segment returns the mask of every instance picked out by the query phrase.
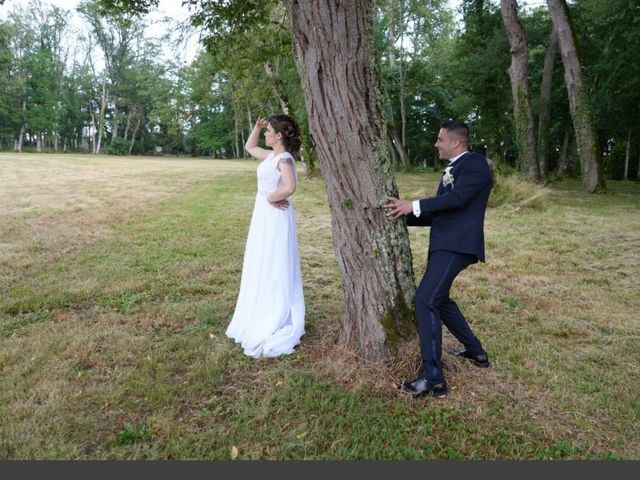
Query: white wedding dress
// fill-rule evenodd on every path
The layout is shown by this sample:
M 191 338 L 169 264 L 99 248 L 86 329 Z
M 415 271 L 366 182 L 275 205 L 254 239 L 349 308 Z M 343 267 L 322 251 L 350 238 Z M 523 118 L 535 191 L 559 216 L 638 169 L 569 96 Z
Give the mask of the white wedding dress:
M 271 205 L 265 195 L 277 189 L 282 175 L 277 167 L 282 156 L 291 156 L 286 152 L 277 156 L 272 153 L 257 166 L 258 189 L 246 244 L 239 294 L 233 316 L 225 334 L 241 345 L 246 355 L 257 358 L 270 357 L 293 353 L 295 347 L 304 333 L 305 306 L 297 241 L 295 214 L 291 202 L 286 210 L 281 210 Z

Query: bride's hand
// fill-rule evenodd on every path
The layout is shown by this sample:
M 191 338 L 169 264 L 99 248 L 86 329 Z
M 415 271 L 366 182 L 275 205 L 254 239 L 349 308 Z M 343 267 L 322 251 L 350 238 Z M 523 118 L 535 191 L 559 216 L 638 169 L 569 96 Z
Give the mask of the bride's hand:
M 273 202 L 270 202 L 274 207 L 282 210 L 286 210 L 287 209 L 289 205 L 289 201 L 285 199 L 277 201 Z
M 258 118 L 255 125 L 258 128 L 265 128 L 268 126 L 268 122 L 266 119 L 262 118 Z

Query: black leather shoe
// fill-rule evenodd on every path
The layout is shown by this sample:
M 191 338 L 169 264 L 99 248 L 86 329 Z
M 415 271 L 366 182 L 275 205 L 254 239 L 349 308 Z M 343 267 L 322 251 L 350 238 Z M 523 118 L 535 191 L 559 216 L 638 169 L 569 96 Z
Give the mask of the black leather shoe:
M 486 353 L 484 353 L 477 355 L 473 355 L 468 353 L 466 349 L 463 349 L 458 351 L 454 350 L 449 350 L 450 354 L 468 359 L 472 361 L 475 365 L 482 368 L 486 368 L 490 366 L 490 362 Z
M 420 377 L 411 382 L 405 382 L 399 387 L 401 392 L 412 395 L 415 398 L 426 396 L 433 396 L 439 398 L 445 397 L 448 392 L 446 381 L 434 384 L 429 382 L 426 378 Z

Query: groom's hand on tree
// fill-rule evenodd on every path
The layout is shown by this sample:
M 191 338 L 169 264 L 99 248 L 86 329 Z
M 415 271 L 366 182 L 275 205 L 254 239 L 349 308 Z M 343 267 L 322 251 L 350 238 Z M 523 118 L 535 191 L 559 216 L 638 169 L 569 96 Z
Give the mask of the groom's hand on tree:
M 405 216 L 413 212 L 413 206 L 411 201 L 406 201 L 398 199 L 394 197 L 388 197 L 388 201 L 383 208 L 387 210 L 386 215 L 388 217 L 398 218 L 401 216 Z

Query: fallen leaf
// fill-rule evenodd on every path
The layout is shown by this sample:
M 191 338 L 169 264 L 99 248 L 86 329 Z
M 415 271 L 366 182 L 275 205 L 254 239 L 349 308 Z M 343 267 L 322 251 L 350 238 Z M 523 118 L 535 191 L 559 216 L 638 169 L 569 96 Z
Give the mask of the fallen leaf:
M 278 386 L 280 386 L 284 383 L 280 380 L 278 381 L 277 381 L 275 385 Z
M 308 434 L 308 431 L 306 431 L 304 432 L 295 436 L 299 439 L 300 439 L 304 437 Z
M 231 451 L 231 459 L 234 460 L 238 457 L 238 449 L 236 446 L 232 446 Z

